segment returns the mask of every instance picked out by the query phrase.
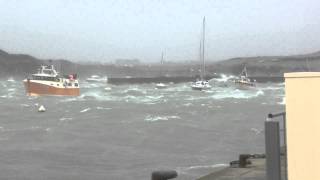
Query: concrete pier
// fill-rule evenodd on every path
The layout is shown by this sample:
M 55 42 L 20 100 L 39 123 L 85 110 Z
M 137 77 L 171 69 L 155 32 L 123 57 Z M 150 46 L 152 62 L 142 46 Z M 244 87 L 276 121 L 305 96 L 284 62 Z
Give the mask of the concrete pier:
M 199 180 L 267 180 L 266 175 L 266 159 L 264 158 L 254 158 L 252 159 L 248 159 L 251 163 L 252 164 L 248 164 L 245 168 L 235 167 L 228 167 L 221 169 L 219 169 L 205 176 L 198 179 Z M 283 155 L 281 158 L 281 166 L 284 167 L 285 163 Z M 282 169 L 282 175 L 281 179 L 284 179 L 285 175 L 284 168 L 280 168 Z

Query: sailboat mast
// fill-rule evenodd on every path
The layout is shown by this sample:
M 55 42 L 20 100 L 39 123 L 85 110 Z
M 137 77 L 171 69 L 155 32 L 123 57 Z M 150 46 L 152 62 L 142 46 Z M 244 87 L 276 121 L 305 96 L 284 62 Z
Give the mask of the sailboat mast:
M 164 63 L 164 53 L 162 51 L 161 61 L 161 65 L 165 64 Z
M 161 56 L 160 69 L 160 78 L 163 74 L 163 69 L 164 59 L 164 55 L 163 50 Z
M 199 58 L 200 62 L 202 61 L 202 42 L 200 39 L 199 53 Z M 203 69 L 202 64 L 200 63 L 200 68 L 199 66 L 200 74 L 200 80 L 203 80 L 203 71 L 202 73 Z
M 202 74 L 201 72 L 202 76 L 202 77 L 204 80 L 206 75 L 205 74 L 205 16 L 203 19 L 203 30 L 202 34 L 203 32 L 202 36 L 203 34 L 202 41 L 202 67 L 203 65 L 202 69 Z

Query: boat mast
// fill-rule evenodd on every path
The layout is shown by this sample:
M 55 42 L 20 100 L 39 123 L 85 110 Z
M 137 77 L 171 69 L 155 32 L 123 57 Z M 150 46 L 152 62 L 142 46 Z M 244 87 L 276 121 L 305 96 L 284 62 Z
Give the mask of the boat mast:
M 240 76 L 244 76 L 247 77 L 248 76 L 246 66 L 246 64 L 244 64 L 244 67 L 242 71 Z
M 160 69 L 160 78 L 163 74 L 163 70 L 164 58 L 164 54 L 163 50 L 161 56 Z
M 203 19 L 203 30 L 202 34 L 203 32 L 202 36 L 203 34 L 202 41 L 202 67 L 203 65 L 202 70 L 202 74 L 201 72 L 202 76 L 202 80 L 205 79 L 205 16 Z
M 200 39 L 199 53 L 199 58 L 200 62 L 202 61 L 202 42 Z M 202 64 L 200 63 L 200 68 L 199 66 L 200 74 L 200 80 L 203 80 L 203 71 L 202 73 L 203 69 Z
M 161 63 L 162 66 L 164 63 L 164 54 L 162 50 Z

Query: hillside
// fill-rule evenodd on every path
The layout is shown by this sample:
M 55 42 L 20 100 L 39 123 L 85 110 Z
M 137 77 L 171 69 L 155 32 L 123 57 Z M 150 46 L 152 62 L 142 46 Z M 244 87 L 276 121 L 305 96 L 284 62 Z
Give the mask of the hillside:
M 283 76 L 283 73 L 297 71 L 320 71 L 320 51 L 314 53 L 308 54 L 288 56 L 270 56 L 248 57 L 241 57 L 215 62 L 208 62 L 206 68 L 207 74 L 221 73 L 238 75 L 241 71 L 245 63 L 246 65 L 250 76 Z M 190 63 L 168 63 L 162 66 L 158 64 L 143 64 L 132 67 L 121 66 L 113 64 L 90 64 L 76 63 L 66 60 L 53 60 L 52 62 L 59 72 L 66 74 L 71 73 L 78 73 L 80 77 L 86 77 L 93 74 L 106 75 L 109 77 L 123 77 L 127 76 L 138 77 L 152 77 L 164 75 L 171 76 L 189 76 L 193 77 L 198 75 L 199 64 L 196 62 Z M 0 74 L 2 78 L 10 77 L 11 76 L 25 78 L 29 73 L 34 73 L 39 66 L 43 64 L 49 64 L 49 60 L 42 60 L 26 54 L 10 54 L 0 49 Z

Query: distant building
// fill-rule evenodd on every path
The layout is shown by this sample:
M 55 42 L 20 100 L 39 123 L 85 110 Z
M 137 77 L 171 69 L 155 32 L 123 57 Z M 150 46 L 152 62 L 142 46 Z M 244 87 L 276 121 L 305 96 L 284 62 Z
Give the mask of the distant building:
M 115 64 L 118 66 L 133 67 L 139 65 L 140 65 L 140 60 L 138 59 L 117 59 L 116 61 L 115 59 Z

